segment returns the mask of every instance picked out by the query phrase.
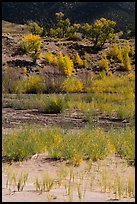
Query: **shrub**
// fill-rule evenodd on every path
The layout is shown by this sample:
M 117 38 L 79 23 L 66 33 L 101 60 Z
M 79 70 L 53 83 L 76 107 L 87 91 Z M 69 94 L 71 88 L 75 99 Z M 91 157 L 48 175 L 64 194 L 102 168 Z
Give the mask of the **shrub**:
M 22 94 L 26 92 L 26 80 L 28 79 L 24 78 L 20 78 L 22 79 L 18 79 L 14 85 L 13 87 L 12 85 L 12 93 L 17 94 Z
M 29 93 L 33 94 L 40 93 L 42 92 L 44 85 L 43 87 L 42 79 L 38 76 L 34 75 L 30 76 L 29 74 L 29 77 L 23 77 L 19 79 L 14 83 L 16 84 L 13 84 L 11 88 L 12 88 L 12 93 L 19 93 L 17 94 L 25 93 Z
M 124 48 L 122 48 L 116 44 L 114 46 L 108 53 L 107 51 L 107 56 L 112 59 L 112 58 L 117 61 L 121 63 L 122 63 L 122 67 L 126 70 L 127 70 L 127 71 L 132 69 L 130 60 L 130 56 L 133 56 L 134 54 L 134 47 L 130 46 L 128 42 L 126 43 Z
M 28 27 L 30 31 L 33 35 L 41 35 L 43 31 L 43 28 L 39 26 L 36 22 L 31 22 L 28 26 Z
M 62 89 L 63 91 L 68 92 L 81 92 L 83 89 L 83 84 L 79 78 L 77 78 L 71 77 L 67 79 L 63 82 Z
M 130 48 L 129 55 L 130 57 L 135 55 L 135 49 L 132 45 Z
M 132 69 L 129 55 L 127 50 L 123 50 L 122 53 L 122 67 L 127 71 L 131 70 Z
M 57 65 L 57 58 L 53 56 L 54 55 L 50 52 L 47 52 L 44 57 L 44 63 L 50 64 Z
M 60 70 L 66 77 L 70 77 L 72 74 L 73 69 L 74 71 L 74 66 L 73 61 L 69 58 L 70 57 L 65 54 L 63 57 L 63 54 L 60 52 L 58 56 L 57 55 L 58 65 Z
M 64 19 L 64 13 L 60 12 L 57 13 L 55 13 L 56 19 L 55 25 L 51 27 L 50 25 L 49 29 L 47 26 L 47 30 L 49 31 L 46 32 L 49 37 L 65 38 L 77 40 L 80 39 L 76 34 L 76 31 L 77 33 L 80 27 L 80 24 L 75 24 L 71 25 L 71 23 L 69 19 L 68 18 Z
M 34 94 L 42 92 L 43 87 L 42 80 L 39 76 L 33 75 L 31 76 L 29 76 L 26 80 L 25 89 L 25 93 L 30 93 Z
M 108 56 L 116 60 L 117 60 L 119 53 L 119 48 L 117 44 L 114 44 L 114 46 L 110 51 L 108 54 Z
M 112 137 L 111 139 L 113 142 L 116 148 L 116 152 L 123 158 L 126 158 L 128 160 L 133 160 L 134 162 L 135 158 L 135 132 L 134 128 L 131 128 L 127 127 L 126 129 L 122 130 L 114 130 L 116 131 L 112 132 L 111 137 Z
M 21 49 L 26 53 L 29 53 L 31 56 L 34 62 L 34 64 L 39 57 L 40 59 L 41 52 L 40 54 L 41 43 L 41 39 L 39 35 L 35 35 L 29 34 L 31 35 L 24 36 L 23 40 L 20 42 Z
M 50 97 L 46 100 L 42 102 L 40 107 L 38 108 L 40 112 L 46 113 L 49 114 L 54 114 L 61 113 L 64 109 L 64 98 L 62 97 L 57 97 L 54 95 Z
M 23 70 L 24 75 L 27 75 L 28 72 L 26 67 L 24 67 Z
M 83 61 L 77 52 L 76 55 L 74 58 L 74 63 L 80 67 L 83 66 Z
M 83 65 L 84 67 L 88 67 L 88 62 L 85 58 L 85 60 L 83 60 Z
M 109 62 L 105 56 L 104 58 L 102 58 L 99 62 L 99 64 L 100 68 L 105 69 L 103 70 L 108 71 L 109 67 Z

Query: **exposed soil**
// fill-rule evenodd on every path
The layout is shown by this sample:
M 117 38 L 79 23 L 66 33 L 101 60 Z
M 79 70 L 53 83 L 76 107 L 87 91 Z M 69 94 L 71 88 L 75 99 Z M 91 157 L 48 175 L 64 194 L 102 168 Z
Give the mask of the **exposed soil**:
M 37 60 L 37 66 L 41 67 L 41 70 L 43 74 L 48 73 L 52 73 L 56 76 L 57 73 L 58 75 L 58 67 L 51 65 L 44 65 L 43 62 L 44 57 L 45 53 L 50 51 L 51 52 L 56 55 L 61 51 L 63 53 L 67 53 L 72 59 L 77 51 L 80 55 L 82 59 L 86 59 L 88 63 L 88 67 L 79 67 L 75 66 L 75 70 L 73 74 L 78 76 L 84 78 L 84 74 L 92 71 L 96 73 L 100 71 L 99 62 L 99 61 L 102 57 L 102 51 L 96 51 L 96 52 L 92 50 L 91 42 L 89 40 L 85 39 L 76 42 L 63 40 L 64 41 L 47 41 L 47 39 L 46 38 L 42 38 L 42 45 L 41 49 L 42 55 L 41 59 Z M 3 67 L 7 66 L 13 69 L 18 68 L 22 69 L 23 67 L 27 67 L 27 69 L 30 73 L 35 72 L 36 72 L 36 64 L 33 63 L 31 58 L 29 55 L 23 54 L 21 50 L 20 49 L 20 41 L 22 40 L 22 36 L 17 35 L 13 37 L 13 36 L 4 35 L 3 37 L 2 35 L 2 55 Z M 124 74 L 124 70 L 121 67 L 120 63 L 111 63 L 109 69 L 111 71 L 116 74 L 120 72 L 120 73 Z M 112 47 L 111 43 L 106 43 L 104 47 L 103 52 L 104 52 Z M 131 64 L 134 70 L 135 66 L 135 60 L 133 56 L 131 59 Z M 124 42 L 117 41 L 115 42 L 119 44 L 122 46 L 126 43 Z M 134 46 L 134 41 L 130 41 L 129 44 L 133 46 Z
M 17 190 L 13 191 L 9 194 L 9 190 L 5 188 L 7 177 L 4 169 L 2 175 L 2 182 L 3 186 L 2 193 L 3 191 L 2 197 L 2 201 L 5 202 L 48 202 L 48 195 L 51 195 L 51 200 L 49 201 L 56 202 L 68 202 L 69 200 L 68 196 L 65 189 L 65 183 L 67 186 L 69 178 L 69 173 L 66 179 L 64 179 L 60 189 L 56 183 L 52 190 L 48 193 L 41 193 L 37 192 L 34 185 L 34 181 L 37 176 L 41 178 L 44 173 L 47 172 L 57 181 L 57 170 L 62 164 L 66 164 L 68 167 L 68 173 L 69 171 L 69 164 L 65 161 L 55 160 L 50 158 L 45 153 L 40 155 L 35 155 L 30 160 L 24 161 L 20 163 L 18 162 L 11 165 L 8 165 L 11 170 L 18 173 L 24 171 L 29 173 L 29 176 L 27 184 L 22 192 L 17 192 Z M 101 160 L 97 162 L 93 162 L 91 171 L 88 175 L 87 170 L 88 165 L 86 161 L 83 161 L 79 167 L 75 167 L 74 170 L 75 179 L 73 185 L 75 185 L 79 180 L 80 173 L 83 171 L 84 175 L 83 185 L 86 186 L 87 184 L 86 191 L 84 201 L 87 202 L 120 202 L 118 201 L 125 202 L 135 202 L 135 198 L 122 198 L 121 200 L 115 199 L 114 193 L 109 193 L 101 191 L 101 177 L 103 169 L 106 167 L 114 178 L 117 170 L 122 176 L 125 180 L 131 171 L 134 171 L 134 167 L 127 167 L 125 161 L 115 156 L 108 156 L 105 160 Z M 73 201 L 79 201 L 77 191 L 75 186 L 73 189 Z M 91 178 L 92 179 L 93 185 L 92 190 L 89 188 Z M 13 189 L 13 187 L 10 188 Z M 4 163 L 3 166 L 4 168 Z
M 84 115 L 77 110 L 74 111 L 69 113 L 69 111 L 67 114 L 67 110 L 65 113 L 57 114 L 48 114 L 40 113 L 37 109 L 29 110 L 17 110 L 10 108 L 3 108 L 2 113 L 4 117 L 2 125 L 3 129 L 3 131 L 7 130 L 7 131 L 14 127 L 19 127 L 20 125 L 33 124 L 39 124 L 46 127 L 49 126 L 60 126 L 61 128 L 65 128 L 78 129 L 83 127 L 88 124 L 88 120 L 86 119 Z M 96 119 L 93 119 L 92 123 L 95 125 L 106 128 L 111 126 L 115 128 L 122 127 L 129 125 L 129 122 L 128 121 L 117 118 L 111 117 L 113 118 L 100 116 Z

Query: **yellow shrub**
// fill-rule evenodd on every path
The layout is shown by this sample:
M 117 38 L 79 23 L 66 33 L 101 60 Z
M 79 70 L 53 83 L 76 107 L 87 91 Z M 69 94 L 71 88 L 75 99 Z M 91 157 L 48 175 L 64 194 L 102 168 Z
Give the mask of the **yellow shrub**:
M 53 63 L 54 59 L 53 54 L 51 52 L 47 52 L 44 57 L 44 63 L 51 64 Z
M 72 157 L 70 159 L 72 165 L 75 166 L 79 166 L 83 159 L 81 155 L 74 153 L 76 154 L 72 155 Z
M 41 78 L 38 76 L 29 76 L 29 77 L 26 82 L 25 87 L 26 93 L 38 93 L 42 91 L 43 86 Z
M 62 53 L 63 52 L 60 52 L 57 59 L 58 61 L 58 65 L 60 70 L 66 77 L 70 77 L 72 74 L 73 69 L 74 71 L 74 66 L 73 61 L 68 57 L 70 56 L 65 55 L 64 57 Z
M 77 52 L 76 55 L 74 59 L 74 63 L 78 65 L 79 67 L 83 66 L 83 61 Z
M 132 46 L 130 47 L 129 56 L 134 56 L 135 54 L 135 48 Z
M 86 59 L 84 60 L 83 61 L 83 65 L 84 67 L 88 67 L 88 63 Z
M 128 78 L 132 80 L 135 80 L 135 72 L 132 72 L 128 74 Z
M 80 79 L 72 77 L 67 79 L 64 81 L 64 82 L 62 86 L 62 90 L 66 92 L 81 92 L 83 89 L 83 84 Z
M 24 75 L 27 75 L 28 72 L 26 67 L 24 67 L 23 70 Z
M 129 42 L 127 42 L 124 49 L 125 50 L 128 52 L 129 56 L 133 56 L 135 54 L 135 50 L 134 47 L 129 45 Z
M 32 34 L 24 36 L 23 40 L 19 43 L 21 43 L 21 47 L 27 51 L 28 52 L 39 51 L 41 47 L 41 39 L 39 35 L 33 35 Z
M 114 46 L 111 50 L 110 53 L 111 57 L 114 57 L 112 58 L 117 59 L 117 57 L 119 53 L 119 48 L 117 44 L 114 44 Z
M 52 62 L 53 65 L 57 65 L 58 64 L 57 59 L 57 57 L 55 55 Z
M 119 51 L 117 58 L 119 61 L 120 62 L 122 62 L 123 57 L 122 54 L 123 51 L 121 47 L 120 46 Z
M 102 58 L 99 62 L 99 64 L 100 68 L 105 69 L 103 70 L 108 71 L 109 67 L 109 63 L 107 59 L 108 58 Z
M 132 68 L 129 55 L 127 50 L 123 50 L 122 55 L 122 67 L 127 71 L 131 70 Z
M 41 43 L 41 39 L 39 35 L 33 35 L 32 34 L 24 36 L 23 40 L 20 43 L 21 48 L 25 53 L 29 53 L 31 56 L 33 60 L 33 62 L 36 62 L 37 59 L 40 58 L 41 54 L 40 50 L 42 42 Z

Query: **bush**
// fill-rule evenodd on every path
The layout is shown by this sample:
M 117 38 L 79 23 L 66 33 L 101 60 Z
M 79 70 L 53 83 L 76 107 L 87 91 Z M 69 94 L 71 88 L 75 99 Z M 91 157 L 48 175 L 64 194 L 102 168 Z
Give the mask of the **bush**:
M 119 48 L 117 44 L 114 44 L 114 47 L 109 51 L 111 52 L 107 53 L 107 57 L 108 56 L 113 59 L 117 60 L 118 58 L 119 52 Z
M 50 64 L 57 65 L 57 58 L 53 56 L 54 55 L 50 52 L 47 52 L 44 57 L 44 63 Z
M 131 70 L 132 69 L 129 55 L 127 51 L 128 50 L 123 50 L 122 53 L 122 67 L 127 71 Z
M 77 52 L 76 55 L 74 58 L 74 63 L 80 67 L 84 66 L 83 65 L 83 61 Z
M 28 27 L 30 31 L 33 35 L 41 35 L 43 31 L 43 28 L 39 26 L 36 22 L 31 22 L 28 26 Z
M 116 44 L 114 46 L 110 51 L 106 53 L 107 57 L 111 58 L 112 60 L 112 58 L 116 61 L 120 62 L 122 65 L 123 69 L 127 70 L 127 71 L 132 69 L 130 60 L 130 56 L 133 56 L 134 54 L 134 47 L 130 46 L 129 43 L 126 43 L 124 47 L 125 48 L 122 48 Z
M 71 77 L 67 79 L 63 82 L 62 89 L 63 91 L 68 92 L 81 92 L 83 89 L 83 84 L 80 79 Z
M 99 62 L 99 64 L 100 68 L 105 69 L 103 70 L 108 71 L 109 67 L 109 62 L 105 56 L 104 58 L 102 58 Z
M 28 94 L 30 93 L 35 94 L 37 93 L 41 93 L 43 89 L 42 79 L 38 76 L 32 75 L 33 76 L 29 76 L 26 80 L 25 89 L 25 93 L 29 93 Z
M 63 53 L 62 55 L 61 51 L 57 57 L 59 69 L 66 77 L 70 77 L 72 74 L 73 69 L 74 71 L 74 66 L 73 61 L 69 58 L 70 57 L 65 54 L 63 57 Z
M 29 34 L 31 35 L 24 36 L 23 40 L 20 43 L 21 49 L 26 53 L 30 54 L 32 58 L 34 63 L 35 63 L 38 58 L 40 58 L 41 54 L 40 50 L 41 46 L 42 42 L 41 44 L 41 39 L 39 35 L 35 35 Z
M 61 113 L 64 109 L 64 98 L 62 97 L 57 97 L 53 95 L 53 96 L 50 97 L 46 100 L 42 102 L 40 107 L 38 108 L 40 112 L 46 113 L 49 114 L 54 114 Z

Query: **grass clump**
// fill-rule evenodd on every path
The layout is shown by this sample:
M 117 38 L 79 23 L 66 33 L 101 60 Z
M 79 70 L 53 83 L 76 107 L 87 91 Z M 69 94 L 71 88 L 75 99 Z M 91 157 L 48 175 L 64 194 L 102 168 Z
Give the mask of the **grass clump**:
M 74 77 L 76 78 L 73 77 L 71 77 L 67 79 L 63 82 L 62 89 L 63 91 L 71 93 L 70 92 L 72 93 L 73 92 L 81 92 L 83 89 L 83 85 L 82 81 L 78 78 Z
M 30 94 L 28 93 L 35 94 L 42 92 L 43 87 L 42 80 L 39 76 L 33 75 L 31 76 L 29 76 L 28 79 L 26 79 L 25 93 Z
M 38 110 L 41 112 L 49 114 L 54 114 L 61 113 L 64 109 L 65 104 L 64 103 L 64 98 L 62 97 L 58 97 L 54 95 L 52 95 L 52 96 L 47 99 L 48 100 L 42 101 L 41 100 L 41 104 L 39 104 Z
M 35 179 L 34 183 L 36 190 L 37 191 L 41 193 L 44 192 L 51 192 L 49 191 L 53 188 L 54 184 L 54 179 L 47 173 L 45 173 L 41 179 L 37 177 Z
M 8 188 L 10 193 L 13 189 L 14 191 L 16 190 L 20 192 L 20 191 L 24 191 L 23 190 L 26 185 L 28 178 L 28 176 L 29 174 L 25 172 L 21 172 L 20 174 L 17 172 L 13 172 L 12 173 L 11 168 L 8 168 L 6 171 L 7 177 L 6 186 L 7 190 Z M 11 188 L 12 185 L 14 189 Z

